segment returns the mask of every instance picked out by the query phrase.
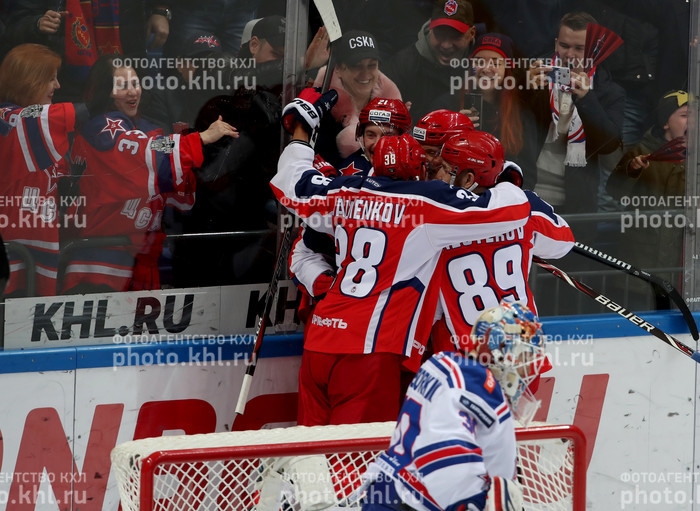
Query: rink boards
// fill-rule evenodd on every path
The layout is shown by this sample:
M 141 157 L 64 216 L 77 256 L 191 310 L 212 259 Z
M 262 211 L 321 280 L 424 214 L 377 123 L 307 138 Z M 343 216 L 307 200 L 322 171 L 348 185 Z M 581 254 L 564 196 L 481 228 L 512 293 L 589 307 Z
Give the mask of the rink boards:
M 18 301 L 6 304 L 5 349 L 0 355 L 3 390 L 0 400 L 0 508 L 9 510 L 68 509 L 117 511 L 118 497 L 108 453 L 117 444 L 131 439 L 170 434 L 230 431 L 239 390 L 252 347 L 254 323 L 249 319 L 260 297 L 260 287 L 238 286 L 234 292 L 217 288 L 98 297 L 58 298 L 51 300 Z M 588 440 L 588 500 L 590 509 L 691 509 L 697 497 L 696 400 L 696 363 L 615 314 L 543 319 L 553 369 L 541 383 L 538 396 L 543 402 L 537 419 L 555 423 L 575 423 L 585 432 Z M 234 430 L 293 425 L 302 339 L 293 321 L 292 288 L 274 312 L 288 332 L 268 336 L 256 371 L 245 415 L 234 421 Z M 649 321 L 690 346 L 696 347 L 678 313 L 642 315 Z M 232 329 L 241 333 L 233 336 L 220 333 Z M 133 333 L 141 319 L 142 333 Z

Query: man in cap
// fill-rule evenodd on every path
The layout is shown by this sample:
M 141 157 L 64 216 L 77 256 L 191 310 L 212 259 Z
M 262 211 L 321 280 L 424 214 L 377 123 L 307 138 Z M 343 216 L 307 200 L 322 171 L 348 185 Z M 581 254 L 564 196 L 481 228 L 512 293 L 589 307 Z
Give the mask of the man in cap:
M 194 123 L 200 108 L 212 97 L 225 93 L 224 70 L 216 67 L 209 67 L 210 62 L 216 63 L 223 56 L 221 43 L 216 35 L 209 33 L 193 33 L 182 46 L 178 58 L 174 60 L 176 64 L 175 72 L 169 75 L 164 74 L 166 70 L 159 71 L 152 81 L 152 87 L 145 87 L 146 82 L 144 80 L 144 92 L 141 110 L 143 116 L 156 123 L 168 133 L 179 132 L 194 127 Z
M 401 93 L 395 83 L 380 71 L 380 55 L 375 37 L 369 32 L 357 30 L 348 30 L 338 41 L 334 42 L 334 64 L 329 88 L 336 90 L 338 94 L 338 101 L 322 124 L 315 150 L 335 166 L 362 148 L 355 130 L 361 115 L 361 111 L 375 98 L 401 101 Z M 313 85 L 319 87 L 323 84 L 327 69 L 321 67 Z
M 414 118 L 420 118 L 431 110 L 434 99 L 450 92 L 454 76 L 463 77 L 465 69 L 461 66 L 469 55 L 476 33 L 472 4 L 467 0 L 439 0 L 434 4 L 431 19 L 425 23 L 419 32 L 417 42 L 401 50 L 386 66 L 386 73 L 397 85 L 402 94 L 403 100 L 412 104 L 411 113 Z

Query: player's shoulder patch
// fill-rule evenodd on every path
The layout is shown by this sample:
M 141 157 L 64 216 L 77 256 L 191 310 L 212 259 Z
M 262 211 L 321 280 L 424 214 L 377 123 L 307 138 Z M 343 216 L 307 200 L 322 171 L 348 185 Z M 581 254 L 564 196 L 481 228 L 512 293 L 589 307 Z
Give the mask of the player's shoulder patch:
M 496 387 L 496 382 L 495 378 L 492 373 L 487 367 L 486 372 L 486 378 L 484 382 L 484 387 L 489 393 L 493 393 Z
M 36 105 L 31 105 L 24 108 L 20 111 L 20 117 L 25 118 L 39 118 L 43 109 L 43 106 L 39 104 L 34 104 Z
M 175 142 L 172 138 L 167 136 L 152 139 L 149 144 L 149 148 L 152 150 L 164 153 L 169 154 L 173 152 L 175 146 Z

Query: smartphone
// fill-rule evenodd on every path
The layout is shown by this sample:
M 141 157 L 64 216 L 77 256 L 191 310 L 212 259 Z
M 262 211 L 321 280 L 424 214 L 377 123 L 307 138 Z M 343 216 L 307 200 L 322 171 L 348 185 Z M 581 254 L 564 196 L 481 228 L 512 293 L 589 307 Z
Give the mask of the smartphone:
M 554 66 L 552 70 L 547 75 L 553 84 L 554 83 L 560 85 L 570 85 L 571 81 L 571 73 L 570 68 L 561 66 Z
M 483 111 L 483 95 L 480 93 L 466 93 L 464 96 L 464 109 L 475 109 L 480 116 Z

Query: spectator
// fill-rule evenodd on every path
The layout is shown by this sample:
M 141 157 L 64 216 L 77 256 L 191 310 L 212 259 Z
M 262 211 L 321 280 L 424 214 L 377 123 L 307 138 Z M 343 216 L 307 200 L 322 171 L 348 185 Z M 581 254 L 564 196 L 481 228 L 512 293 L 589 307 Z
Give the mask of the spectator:
M 687 136 L 689 95 L 685 91 L 677 90 L 666 93 L 658 102 L 655 124 L 646 132 L 641 142 L 623 155 L 607 183 L 608 192 L 616 199 L 638 197 L 666 199 L 662 206 L 629 206 L 637 220 L 636 225 L 623 228 L 620 240 L 620 250 L 631 263 L 671 282 L 677 279 L 670 274 L 657 273 L 656 268 L 681 267 L 683 263 L 683 228 L 654 228 L 647 223 L 647 215 L 643 210 L 682 208 L 685 204 L 686 176 L 685 154 L 680 151 L 673 158 L 657 160 L 650 158 L 652 154 L 670 141 L 678 141 L 685 147 Z M 655 304 L 645 300 L 636 307 L 663 309 L 670 308 L 667 292 L 656 293 Z M 629 281 L 634 299 L 641 300 L 649 295 L 647 286 L 639 287 L 636 282 Z M 681 286 L 682 282 L 678 280 L 677 285 Z
M 145 17 L 143 0 L 116 0 L 87 2 L 76 0 L 57 1 L 51 0 L 22 0 L 14 2 L 7 21 L 6 42 L 10 46 L 26 42 L 44 44 L 58 53 L 64 59 L 58 80 L 62 83 L 61 91 L 57 91 L 56 101 L 81 101 L 83 86 L 92 66 L 100 55 L 111 54 L 146 56 L 146 31 L 158 22 L 158 16 Z
M 200 109 L 213 97 L 228 92 L 223 85 L 223 77 L 229 74 L 221 67 L 209 67 L 210 58 L 219 63 L 219 57 L 224 57 L 219 39 L 214 34 L 196 34 L 189 38 L 188 44 L 182 47 L 182 54 L 172 61 L 177 65 L 172 74 L 163 76 L 159 74 L 151 81 L 155 85 L 143 91 L 142 115 L 155 123 L 167 133 L 180 133 L 186 129 L 192 129 Z M 223 59 L 228 66 L 228 59 Z
M 385 72 L 397 85 L 404 101 L 411 104 L 411 110 L 413 118 L 419 118 L 434 109 L 432 105 L 435 99 L 449 93 L 453 87 L 454 77 L 462 78 L 462 58 L 469 56 L 476 34 L 472 4 L 467 0 L 448 0 L 435 2 L 431 18 L 421 27 L 416 43 L 402 49 L 385 65 Z M 459 67 L 453 67 L 457 61 Z
M 29 43 L 16 46 L 8 53 L 0 66 L 0 150 L 3 157 L 5 175 L 0 184 L 0 196 L 6 202 L 2 212 L 6 215 L 3 235 L 6 241 L 15 241 L 25 246 L 34 261 L 36 274 L 36 293 L 41 296 L 52 296 L 56 294 L 59 247 L 59 200 L 57 182 L 65 171 L 66 165 L 65 159 L 70 147 L 69 135 L 74 131 L 79 115 L 72 103 L 52 103 L 54 94 L 60 87 L 57 77 L 62 60 L 57 53 L 42 45 Z M 15 254 L 10 253 L 11 272 L 6 291 L 7 296 L 21 296 L 29 293 L 26 284 L 29 268 Z
M 341 39 L 335 42 L 333 46 L 335 64 L 330 81 L 329 87 L 338 92 L 338 101 L 321 128 L 317 149 L 331 164 L 336 164 L 361 148 L 356 136 L 356 128 L 360 113 L 374 97 L 396 100 L 401 100 L 401 93 L 392 80 L 379 70 L 379 53 L 376 40 L 372 34 L 358 30 L 351 30 L 344 33 Z M 313 85 L 318 88 L 323 84 L 327 70 L 325 67 L 320 69 Z
M 203 129 L 220 116 L 239 130 L 239 138 L 222 140 L 205 148 L 205 162 L 197 173 L 197 199 L 192 210 L 182 213 L 182 232 L 193 236 L 175 239 L 173 268 L 176 287 L 210 286 L 255 283 L 269 281 L 274 262 L 275 247 L 277 236 L 272 228 L 277 222 L 277 206 L 269 186 L 269 181 L 275 171 L 280 152 L 279 143 L 279 119 L 281 108 L 278 99 L 267 91 L 237 90 L 233 94 L 214 97 L 200 110 L 194 129 Z M 204 238 L 201 233 L 213 233 Z M 260 231 L 269 231 L 265 236 Z
M 283 59 L 285 52 L 286 19 L 278 15 L 271 15 L 249 22 L 250 27 L 250 37 L 242 46 L 237 55 L 239 59 L 248 59 L 248 62 L 254 61 L 254 65 L 248 65 L 241 69 L 233 68 L 228 81 L 233 91 L 243 88 L 269 91 L 281 98 L 283 79 Z M 307 71 L 318 68 L 326 63 L 328 59 L 328 35 L 324 27 L 320 27 L 309 44 L 305 57 L 305 67 Z
M 158 289 L 160 285 L 158 262 L 164 237 L 161 225 L 164 210 L 167 205 L 184 210 L 193 206 L 195 179 L 193 170 L 203 163 L 203 146 L 216 142 L 224 136 L 238 137 L 236 129 L 221 120 L 214 121 L 206 130 L 185 135 L 162 136 L 159 129 L 139 116 L 141 93 L 138 76 L 133 68 L 117 65 L 113 56 L 101 57 L 92 69 L 86 89 L 85 100 L 92 117 L 82 128 L 71 149 L 71 163 L 82 168 L 79 186 L 84 205 L 77 212 L 86 218 L 78 235 L 84 238 L 122 236 L 129 240 L 127 245 L 110 245 L 74 251 L 67 268 L 63 288 L 73 293 Z
M 555 54 L 550 62 L 559 62 L 570 70 L 570 84 L 558 83 L 547 76 L 554 68 L 540 59 L 529 71 L 528 84 L 540 88 L 534 96 L 536 115 L 541 116 L 542 127 L 546 126 L 547 134 L 537 162 L 538 171 L 535 191 L 545 200 L 563 213 L 589 213 L 597 211 L 601 170 L 599 163 L 600 156 L 614 152 L 621 147 L 621 141 L 625 102 L 624 90 L 612 81 L 608 72 L 604 68 L 591 69 L 586 66 L 585 52 L 586 28 L 589 23 L 597 23 L 593 17 L 584 12 L 572 12 L 562 16 L 558 35 L 555 41 Z
M 546 360 L 542 330 L 537 318 L 525 305 L 504 303 L 484 312 L 478 319 L 475 336 L 464 353 L 438 353 L 424 363 L 409 387 L 389 448 L 369 466 L 365 477 L 370 483 L 362 511 L 413 510 L 521 510 L 523 499 L 516 472 L 517 449 L 514 430 L 516 422 L 526 423 L 538 405 L 528 386 L 539 374 Z
M 186 0 L 152 0 L 152 13 L 163 15 L 160 21 L 165 22 L 161 32 L 168 39 L 165 43 L 165 56 L 175 56 L 182 52 L 182 47 L 188 44 L 188 35 L 197 33 L 208 34 L 215 34 L 220 39 L 223 51 L 228 54 L 236 54 L 240 47 L 243 30 L 247 22 L 256 18 L 257 6 L 258 2 L 250 0 L 210 0 L 198 2 L 193 2 Z
M 522 80 L 517 79 L 514 72 L 514 53 L 511 39 L 503 34 L 487 33 L 478 37 L 471 58 L 474 74 L 470 76 L 461 92 L 447 96 L 451 99 L 445 106 L 451 109 L 457 109 L 469 116 L 475 127 L 492 134 L 499 139 L 505 151 L 506 158 L 518 164 L 524 170 L 524 188 L 533 189 L 537 180 L 536 160 L 539 152 L 536 122 L 531 110 L 523 104 L 520 91 L 523 87 Z
M 317 304 L 307 333 L 300 375 L 300 405 L 298 422 L 305 425 L 336 424 L 387 420 L 398 414 L 401 363 L 411 354 L 418 310 L 422 303 L 425 287 L 433 272 L 440 247 L 521 226 L 529 213 L 523 192 L 508 183 L 502 183 L 481 198 L 438 182 L 412 182 L 424 177 L 425 154 L 419 144 L 407 134 L 396 137 L 382 137 L 375 149 L 373 178 L 354 175 L 329 180 L 313 169 L 314 152 L 308 142 L 321 117 L 331 108 L 334 98 L 333 90 L 322 96 L 312 88 L 306 90 L 283 110 L 283 126 L 293 133 L 293 142 L 282 152 L 277 173 L 270 182 L 276 195 L 284 205 L 325 233 L 335 233 L 338 273 L 325 298 Z M 400 218 L 387 214 L 395 208 L 401 209 Z M 360 204 L 373 205 L 369 210 Z M 358 381 L 357 374 L 367 375 Z

